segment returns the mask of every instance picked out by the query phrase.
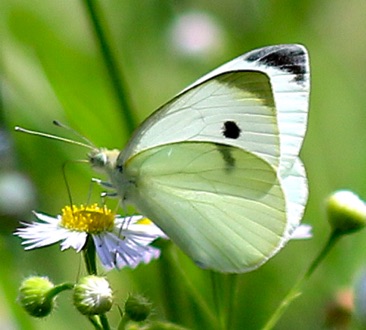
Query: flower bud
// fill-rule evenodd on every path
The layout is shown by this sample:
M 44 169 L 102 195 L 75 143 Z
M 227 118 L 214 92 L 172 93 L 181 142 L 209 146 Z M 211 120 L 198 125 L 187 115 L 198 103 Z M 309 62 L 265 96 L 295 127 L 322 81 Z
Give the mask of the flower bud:
M 49 281 L 47 277 L 42 277 L 35 276 L 27 278 L 23 281 L 20 287 L 18 299 L 23 308 L 32 316 L 41 318 L 49 315 L 53 308 L 55 299 L 54 295 L 49 295 L 50 291 L 54 288 L 54 284 Z
M 102 314 L 107 312 L 111 309 L 113 301 L 113 296 L 112 291 L 107 280 L 103 277 L 99 277 L 94 275 L 90 275 L 83 278 L 75 285 L 73 295 L 73 299 L 75 307 L 84 315 L 89 315 Z
M 350 191 L 344 190 L 339 190 L 329 196 L 326 202 L 326 208 L 328 220 L 334 231 L 340 234 L 348 234 L 352 232 L 357 231 L 363 228 L 366 224 L 366 206 L 365 202 L 360 199 L 357 195 Z
M 125 304 L 125 312 L 129 319 L 133 321 L 140 322 L 146 320 L 150 314 L 152 309 L 152 306 L 150 302 L 144 297 L 140 295 L 130 295 L 127 300 Z

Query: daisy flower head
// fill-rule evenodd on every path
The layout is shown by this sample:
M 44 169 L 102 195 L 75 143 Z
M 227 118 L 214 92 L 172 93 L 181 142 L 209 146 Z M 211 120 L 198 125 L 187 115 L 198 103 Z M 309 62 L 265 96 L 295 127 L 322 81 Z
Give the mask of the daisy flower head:
M 97 254 L 103 266 L 108 270 L 114 268 L 120 269 L 126 267 L 134 268 L 141 263 L 148 263 L 160 256 L 160 250 L 150 245 L 155 240 L 160 237 L 167 238 L 165 234 L 154 224 L 149 220 L 140 215 L 125 217 L 118 216 L 105 206 L 101 207 L 96 204 L 91 205 L 65 206 L 62 210 L 61 214 L 54 217 L 41 213 L 33 212 L 38 221 L 30 223 L 22 223 L 24 227 L 18 228 L 14 234 L 23 239 L 22 245 L 24 245 L 26 250 L 38 248 L 61 242 L 61 250 L 72 248 L 79 252 L 83 249 L 89 236 L 93 239 Z

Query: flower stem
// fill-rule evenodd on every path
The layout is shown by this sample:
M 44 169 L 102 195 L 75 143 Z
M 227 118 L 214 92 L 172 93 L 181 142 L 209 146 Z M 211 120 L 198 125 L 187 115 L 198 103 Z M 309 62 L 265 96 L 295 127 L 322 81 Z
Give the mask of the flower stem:
M 232 327 L 231 321 L 232 322 L 236 305 L 238 289 L 238 274 L 228 274 L 224 276 L 226 276 L 227 284 L 228 284 L 226 292 L 227 292 L 226 296 L 226 300 L 227 322 L 227 329 L 231 329 Z
M 126 125 L 126 132 L 131 135 L 136 125 L 135 121 L 132 114 L 132 109 L 130 100 L 128 96 L 126 85 L 123 79 L 112 51 L 110 44 L 107 37 L 106 28 L 101 25 L 105 20 L 102 15 L 101 9 L 97 6 L 96 0 L 83 0 L 84 4 L 87 10 L 88 15 L 94 30 L 95 35 L 109 76 L 120 107 L 122 117 Z
M 108 320 L 105 314 L 101 314 L 100 316 L 99 314 L 100 320 L 100 321 L 102 325 L 103 330 L 110 330 L 110 328 Z
M 213 299 L 215 307 L 215 311 L 217 316 L 219 325 L 218 329 L 223 330 L 227 329 L 225 323 L 226 325 L 225 315 L 223 307 L 223 292 L 222 283 L 218 273 L 211 271 L 210 272 L 210 276 L 212 289 Z
M 308 279 L 310 277 L 321 262 L 338 241 L 341 238 L 342 234 L 337 231 L 333 231 L 330 235 L 326 244 L 323 248 L 322 250 L 312 263 L 307 271 L 304 276 L 304 280 Z
M 208 307 L 207 301 L 200 293 L 192 282 L 191 279 L 182 268 L 173 249 L 169 249 L 170 247 L 167 248 L 162 255 L 164 262 L 161 268 L 163 272 L 169 274 L 165 274 L 165 279 L 168 275 L 170 278 L 173 274 L 169 273 L 170 269 L 174 269 L 178 277 L 185 287 L 188 293 L 193 299 L 199 310 L 202 314 L 202 318 L 205 319 L 209 329 L 217 329 L 217 319 L 209 306 Z M 169 300 L 171 305 L 176 308 L 172 301 L 177 301 L 178 297 L 174 297 L 175 300 Z M 162 262 L 162 257 L 161 259 L 159 262 Z
M 48 298 L 52 298 L 58 295 L 60 292 L 73 289 L 74 285 L 75 284 L 69 283 L 64 283 L 57 285 L 53 287 L 53 288 L 49 290 L 47 294 Z
M 235 298 L 237 291 L 237 274 L 222 274 L 210 271 L 210 275 L 212 287 L 213 298 L 220 326 L 220 329 L 230 329 L 231 327 L 232 315 L 234 310 Z
M 188 291 L 201 311 L 205 317 L 207 323 L 211 324 L 210 328 L 214 329 L 216 324 L 217 324 L 216 318 L 212 312 L 206 301 L 202 296 L 186 274 L 181 267 L 177 267 L 179 268 L 177 269 L 181 276 L 180 279 L 184 281 Z
M 327 242 L 317 257 L 313 261 L 305 273 L 295 284 L 282 301 L 281 303 L 271 317 L 264 326 L 261 330 L 269 330 L 274 328 L 274 327 L 285 312 L 289 306 L 301 293 L 301 288 L 305 281 L 309 279 L 319 265 L 338 241 L 342 234 L 334 230 L 330 235 Z
M 87 273 L 90 275 L 97 275 L 96 256 L 96 251 L 95 247 L 94 242 L 90 235 L 88 235 L 87 241 L 84 248 L 83 247 L 84 256 L 84 260 L 86 265 Z
M 97 316 L 93 315 L 94 316 L 89 316 L 88 319 L 92 324 L 96 330 L 103 330 L 103 329 L 100 324 Z

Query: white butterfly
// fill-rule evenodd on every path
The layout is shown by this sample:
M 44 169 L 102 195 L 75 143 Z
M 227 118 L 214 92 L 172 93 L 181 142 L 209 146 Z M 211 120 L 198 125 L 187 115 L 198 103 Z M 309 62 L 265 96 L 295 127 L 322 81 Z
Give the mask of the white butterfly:
M 124 204 L 133 204 L 140 213 L 154 221 L 175 243 L 201 267 L 218 271 L 239 273 L 254 270 L 274 255 L 289 240 L 292 233 L 301 221 L 308 195 L 307 181 L 304 167 L 298 156 L 306 130 L 310 79 L 308 54 L 305 48 L 299 45 L 277 45 L 254 50 L 227 63 L 201 78 L 151 115 L 137 130 L 123 151 L 96 150 L 89 155 L 92 165 L 102 169 L 108 174 L 111 186 L 115 188 Z

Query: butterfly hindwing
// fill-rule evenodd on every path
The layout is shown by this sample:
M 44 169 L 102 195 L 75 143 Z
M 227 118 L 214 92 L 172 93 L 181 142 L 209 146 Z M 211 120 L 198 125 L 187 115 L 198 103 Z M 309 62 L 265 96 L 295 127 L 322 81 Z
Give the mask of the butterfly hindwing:
M 268 163 L 255 155 L 238 148 L 214 143 L 182 142 L 156 147 L 140 153 L 129 160 L 125 169 L 125 177 L 134 179 L 134 184 L 125 194 L 126 201 L 132 201 L 142 214 L 152 219 L 165 231 L 167 235 L 201 267 L 227 272 L 244 272 L 255 268 L 267 260 L 282 244 L 282 239 L 286 226 L 285 198 L 275 171 Z

